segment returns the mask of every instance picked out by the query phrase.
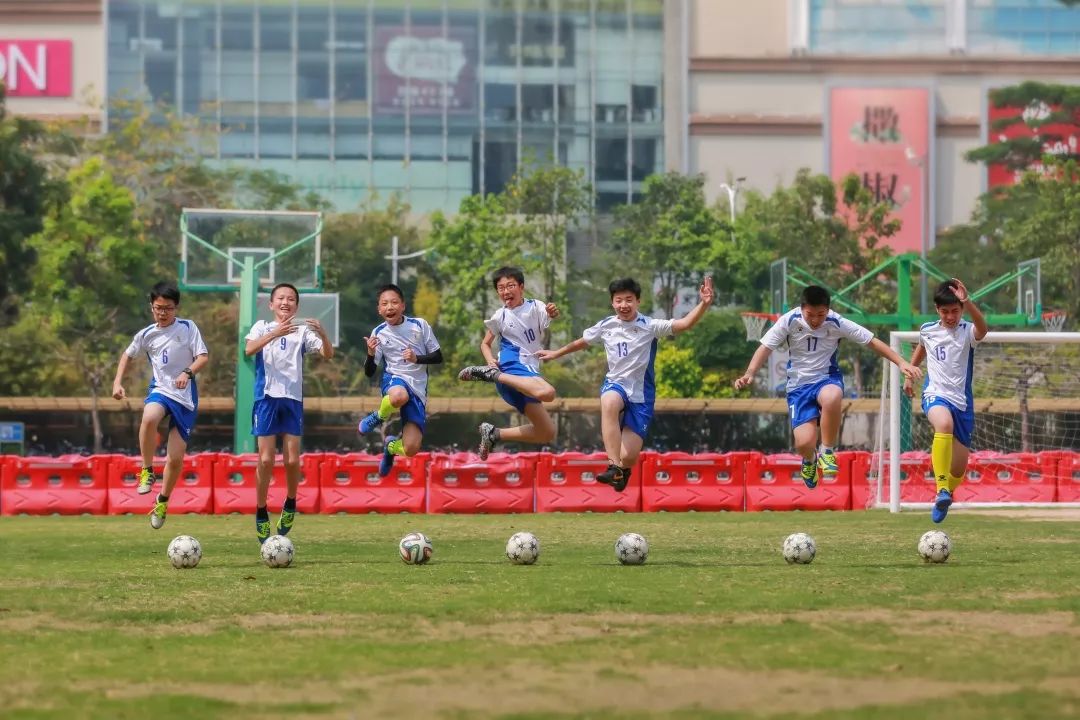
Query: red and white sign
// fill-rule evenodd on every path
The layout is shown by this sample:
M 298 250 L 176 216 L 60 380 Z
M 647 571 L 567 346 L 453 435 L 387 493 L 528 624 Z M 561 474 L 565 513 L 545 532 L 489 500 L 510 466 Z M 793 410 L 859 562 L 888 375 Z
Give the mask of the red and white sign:
M 70 97 L 72 93 L 72 40 L 0 40 L 0 82 L 4 83 L 7 97 Z
M 891 203 L 902 224 L 900 232 L 888 239 L 888 244 L 896 253 L 921 251 L 925 209 L 923 198 L 932 196 L 932 188 L 922 188 L 924 168 L 928 168 L 930 141 L 930 97 L 927 88 L 895 87 L 891 88 L 838 87 L 830 89 L 828 100 L 829 126 L 829 176 L 838 182 L 851 173 L 855 173 L 878 200 Z M 932 183 L 932 167 L 924 179 Z
M 444 106 L 449 113 L 472 112 L 476 103 L 476 50 L 475 33 L 472 28 L 452 27 L 444 38 L 442 26 L 418 25 L 407 29 L 402 26 L 378 27 L 375 36 L 375 71 L 374 110 L 380 113 L 401 113 L 407 109 L 413 114 L 441 114 Z
M 1034 102 L 1026 108 L 1008 107 L 996 107 L 988 101 L 987 126 L 988 130 L 987 145 L 1018 138 L 1036 138 L 1042 141 L 1043 155 L 1080 155 L 1080 115 L 1076 119 L 1076 124 L 1041 124 L 1049 115 L 1060 110 L 1060 106 L 1054 106 L 1041 102 Z M 987 174 L 989 187 L 1015 184 L 1026 170 L 1042 173 L 1045 169 L 1040 158 L 1026 168 L 1012 169 L 1002 164 L 992 164 L 988 166 Z M 1020 119 L 1003 128 L 994 129 L 995 122 L 1005 119 Z

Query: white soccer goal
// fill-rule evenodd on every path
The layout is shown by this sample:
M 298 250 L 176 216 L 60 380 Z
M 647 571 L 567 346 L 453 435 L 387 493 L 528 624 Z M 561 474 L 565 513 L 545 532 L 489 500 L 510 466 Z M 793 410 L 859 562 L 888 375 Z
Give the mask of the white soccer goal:
M 1019 458 L 1037 457 L 1044 467 L 1052 467 L 1053 452 L 1080 450 L 1080 332 L 989 332 L 974 353 L 972 392 L 975 409 L 975 428 L 972 439 L 971 453 L 1001 453 L 1001 463 L 1027 462 Z M 902 391 L 903 377 L 896 366 L 889 365 L 888 382 L 883 384 L 880 409 L 885 415 L 879 425 L 869 476 L 871 505 L 897 512 L 903 509 L 930 509 L 933 492 L 926 492 L 925 502 L 901 496 L 902 479 L 908 480 L 905 464 L 925 468 L 926 460 L 911 460 L 916 451 L 929 452 L 933 431 L 920 409 L 921 384 L 916 388 L 913 402 Z M 955 507 L 1077 507 L 1079 502 L 965 502 L 965 485 L 959 486 Z M 919 332 L 894 331 L 890 335 L 890 346 L 907 360 L 919 338 Z M 1037 482 L 1054 483 L 1058 478 L 1033 475 Z M 968 479 L 978 480 L 969 465 Z

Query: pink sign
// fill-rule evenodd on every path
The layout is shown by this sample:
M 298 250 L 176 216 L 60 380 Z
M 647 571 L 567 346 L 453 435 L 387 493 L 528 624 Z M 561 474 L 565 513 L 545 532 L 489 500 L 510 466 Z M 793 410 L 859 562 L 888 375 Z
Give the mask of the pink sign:
M 375 72 L 374 110 L 381 113 L 403 113 L 407 107 L 413 114 L 442 114 L 444 105 L 449 114 L 474 111 L 476 95 L 476 46 L 474 29 L 458 27 L 449 28 L 445 36 L 441 26 L 415 25 L 406 30 L 404 26 L 379 27 L 376 31 L 374 68 Z
M 7 97 L 70 97 L 72 93 L 72 40 L 0 40 L 0 80 L 5 86 Z
M 988 102 L 987 124 L 988 128 L 987 144 L 993 144 L 1016 138 L 1035 138 L 1041 141 L 1043 155 L 1063 155 L 1067 156 L 1080 154 L 1080 113 L 1076 114 L 1073 124 L 1059 123 L 1042 124 L 1052 113 L 1060 111 L 1061 107 L 1035 101 L 1025 108 L 1007 107 L 999 108 Z M 1027 168 L 1011 169 L 1003 164 L 992 164 L 987 167 L 988 183 L 990 187 L 1015 184 L 1026 170 L 1043 173 L 1045 169 L 1041 158 Z M 1021 120 L 1000 129 L 994 129 L 994 122 L 1005 118 Z
M 837 182 L 854 172 L 879 200 L 891 203 L 902 224 L 900 231 L 887 242 L 896 253 L 922 250 L 924 198 L 930 196 L 931 189 L 921 187 L 933 177 L 929 156 L 930 99 L 928 90 L 923 88 L 874 88 L 848 87 L 830 89 L 828 102 L 829 124 L 829 174 Z

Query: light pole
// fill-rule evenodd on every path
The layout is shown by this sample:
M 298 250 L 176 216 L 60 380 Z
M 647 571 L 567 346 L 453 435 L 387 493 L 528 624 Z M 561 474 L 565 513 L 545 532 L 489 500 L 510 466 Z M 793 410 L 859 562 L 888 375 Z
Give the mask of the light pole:
M 746 177 L 737 177 L 732 186 L 726 183 L 722 183 L 718 186 L 727 193 L 729 200 L 729 205 L 730 219 L 733 229 L 736 218 L 736 199 L 741 183 L 746 180 Z M 734 228 L 732 232 L 734 237 Z
M 398 282 L 398 261 L 408 259 L 419 257 L 425 254 L 429 250 L 426 249 L 403 255 L 399 254 L 398 250 L 399 246 L 399 240 L 397 236 L 392 236 L 392 247 L 391 254 L 383 257 L 392 261 L 392 277 L 391 282 L 396 285 Z
M 920 312 L 924 315 L 928 313 L 928 290 L 927 275 L 925 267 L 928 251 L 928 218 L 929 214 L 928 199 L 929 182 L 927 177 L 928 169 L 927 156 L 919 156 L 912 147 L 907 147 L 904 152 L 908 162 L 919 168 L 919 180 L 920 188 L 919 193 L 921 201 L 920 216 L 920 256 L 924 265 L 921 269 Z

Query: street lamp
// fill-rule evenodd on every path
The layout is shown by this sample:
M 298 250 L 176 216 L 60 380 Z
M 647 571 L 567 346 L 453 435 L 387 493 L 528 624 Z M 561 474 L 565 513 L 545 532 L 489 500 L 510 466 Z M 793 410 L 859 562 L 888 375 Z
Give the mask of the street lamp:
M 929 215 L 928 198 L 929 183 L 927 178 L 928 170 L 927 156 L 918 154 L 910 146 L 905 149 L 905 156 L 909 162 L 919 168 L 920 196 L 921 200 L 920 217 L 920 232 L 921 236 L 920 249 L 920 255 L 924 265 L 921 271 L 921 279 L 920 310 L 923 315 L 928 314 L 928 291 L 927 274 L 925 266 L 928 250 L 928 219 Z
M 392 236 L 392 247 L 391 254 L 383 257 L 392 261 L 392 284 L 398 284 L 398 261 L 420 257 L 429 251 L 426 249 L 403 255 L 399 254 L 398 250 L 399 246 L 399 238 L 396 236 Z
M 718 186 L 727 193 L 729 200 L 729 207 L 731 223 L 733 227 L 736 219 L 736 199 L 741 183 L 745 181 L 747 177 L 737 177 L 733 185 L 722 183 Z

